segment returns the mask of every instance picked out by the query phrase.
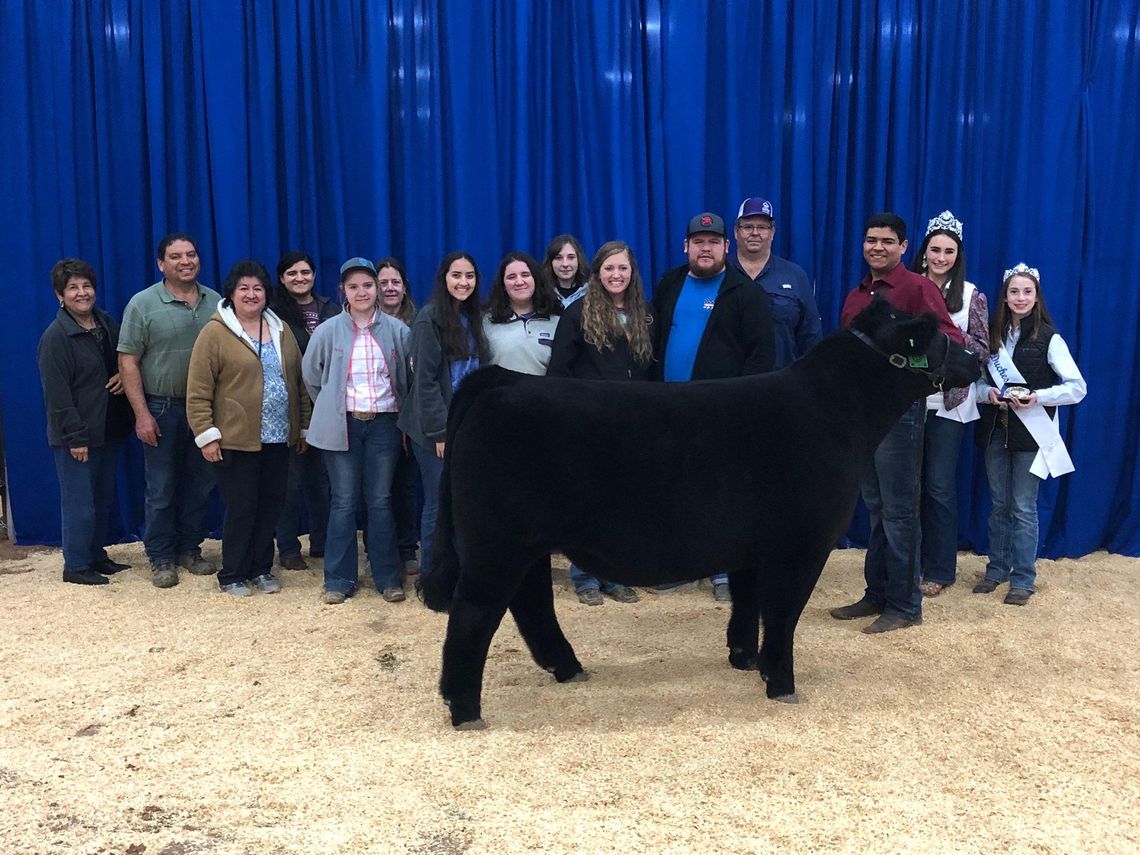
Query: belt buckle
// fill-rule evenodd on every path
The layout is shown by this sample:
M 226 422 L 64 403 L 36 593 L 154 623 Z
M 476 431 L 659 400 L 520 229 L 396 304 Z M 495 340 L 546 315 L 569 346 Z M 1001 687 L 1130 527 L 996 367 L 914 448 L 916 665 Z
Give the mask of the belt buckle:
M 350 415 L 354 418 L 360 421 L 370 421 L 374 419 L 377 413 L 365 412 L 351 412 Z

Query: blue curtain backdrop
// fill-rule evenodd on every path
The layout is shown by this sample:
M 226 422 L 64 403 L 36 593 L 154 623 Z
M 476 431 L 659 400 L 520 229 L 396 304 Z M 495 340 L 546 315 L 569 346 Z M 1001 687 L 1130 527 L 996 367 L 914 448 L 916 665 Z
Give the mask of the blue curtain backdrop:
M 834 329 L 843 297 L 861 276 L 861 222 L 873 210 L 896 209 L 911 225 L 915 250 L 927 219 L 948 207 L 964 221 L 968 275 L 993 301 L 1003 269 L 1022 259 L 1040 268 L 1050 310 L 1089 380 L 1090 396 L 1063 418 L 1077 473 L 1042 487 L 1043 555 L 1072 557 L 1100 548 L 1140 556 L 1140 488 L 1135 465 L 1140 428 L 1140 292 L 1127 265 L 1140 243 L 1140 0 L 993 3 L 956 0 L 840 0 L 836 3 L 616 0 L 609 2 L 230 0 L 11 0 L 0 5 L 0 49 L 5 125 L 0 141 L 6 195 L 0 239 L 7 270 L 2 400 L 13 529 L 22 543 L 58 543 L 58 501 L 34 359 L 36 341 L 56 311 L 47 271 L 60 256 L 77 255 L 94 263 L 102 306 L 119 315 L 132 294 L 157 279 L 154 243 L 166 230 L 185 229 L 196 235 L 204 260 L 202 281 L 216 286 L 234 260 L 252 255 L 272 267 L 283 249 L 305 247 L 318 259 L 318 289 L 332 295 L 339 261 L 352 254 L 405 258 L 417 300 L 424 300 L 439 256 L 458 247 L 474 252 L 487 281 L 504 251 L 520 247 L 538 254 L 555 232 L 573 231 L 590 249 L 613 237 L 631 242 L 648 283 L 681 261 L 686 218 L 707 207 L 730 217 L 744 195 L 765 195 L 777 206 L 776 250 L 803 265 L 816 284 L 825 329 Z M 984 551 L 988 491 L 979 458 L 968 448 L 961 469 L 964 540 Z M 135 443 L 124 457 L 117 519 L 125 533 L 138 533 L 141 517 L 141 455 Z

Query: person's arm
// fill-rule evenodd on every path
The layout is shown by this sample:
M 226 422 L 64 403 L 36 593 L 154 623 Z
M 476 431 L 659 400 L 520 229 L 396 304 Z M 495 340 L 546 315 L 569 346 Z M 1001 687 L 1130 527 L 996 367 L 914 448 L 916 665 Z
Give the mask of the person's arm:
M 1087 392 L 1087 385 L 1066 344 L 1060 335 L 1054 334 L 1050 341 L 1047 353 L 1047 361 L 1059 379 L 1059 384 L 1035 391 L 1037 401 L 1043 406 L 1055 406 L 1076 404 L 1083 400 Z
M 324 381 L 327 343 L 330 339 L 328 334 L 329 330 L 318 326 L 311 338 L 302 358 L 302 379 L 311 399 L 315 402 L 321 391 Z
M 43 388 L 46 416 L 53 433 L 58 433 L 63 444 L 70 449 L 73 457 L 80 462 L 86 462 L 89 443 L 88 428 L 79 411 L 71 382 L 71 365 L 64 348 L 66 343 L 59 340 L 50 330 L 41 340 L 37 353 L 37 359 Z
M 216 336 L 208 326 L 198 337 L 191 354 L 187 382 L 186 410 L 187 420 L 196 444 L 207 461 L 216 463 L 223 458 L 220 443 L 221 433 L 214 423 L 213 403 L 217 389 L 217 380 L 221 369 Z
M 118 356 L 119 378 L 124 392 L 134 412 L 136 434 L 143 443 L 152 446 L 157 446 L 161 432 L 154 417 L 150 414 L 146 401 L 141 374 L 141 356 L 135 354 L 120 352 Z
M 795 358 L 800 358 L 822 338 L 822 323 L 816 300 L 809 281 L 805 274 L 798 279 L 801 308 L 801 315 L 795 331 L 796 347 Z
M 742 302 L 739 320 L 742 340 L 744 344 L 745 360 L 741 373 L 745 375 L 763 373 L 771 371 L 775 360 L 775 340 L 770 297 L 762 287 L 754 286 L 750 283 L 750 287 L 739 292 L 745 296 Z
M 413 369 L 412 377 L 413 399 L 418 403 L 421 426 L 426 439 L 440 446 L 446 438 L 447 408 L 438 376 L 445 361 L 440 333 L 430 317 L 424 316 L 416 320 L 411 335 L 410 358 Z
M 980 364 L 984 365 L 990 357 L 990 351 L 988 329 L 988 305 L 986 295 L 975 287 L 970 303 L 968 314 L 968 325 L 965 333 L 966 347 L 977 354 Z
M 573 305 L 563 316 L 556 329 L 552 347 L 551 357 L 547 369 L 546 375 L 556 377 L 574 377 L 573 366 L 581 342 L 580 313 L 571 311 Z

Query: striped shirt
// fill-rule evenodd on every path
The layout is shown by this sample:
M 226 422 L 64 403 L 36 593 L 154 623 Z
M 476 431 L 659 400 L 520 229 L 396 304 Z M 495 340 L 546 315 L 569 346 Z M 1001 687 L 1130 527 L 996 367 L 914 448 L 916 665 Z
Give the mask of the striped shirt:
M 389 368 L 381 347 L 372 334 L 370 324 L 363 327 L 354 323 L 354 338 L 346 385 L 346 409 L 350 412 L 398 412 L 398 403 L 392 383 Z

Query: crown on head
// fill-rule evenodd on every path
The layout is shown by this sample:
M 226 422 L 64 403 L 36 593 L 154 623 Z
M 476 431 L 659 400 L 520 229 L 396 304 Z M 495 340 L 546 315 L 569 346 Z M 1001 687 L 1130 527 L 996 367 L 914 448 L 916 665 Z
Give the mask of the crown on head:
M 934 230 L 946 230 L 955 234 L 960 241 L 963 239 L 963 223 L 954 216 L 951 211 L 945 210 L 936 217 L 929 220 L 925 236 L 929 236 Z
M 1029 275 L 1040 284 L 1040 275 L 1038 269 L 1027 265 L 1023 262 L 1020 262 L 1010 269 L 1005 270 L 1003 277 L 1003 283 L 1007 282 L 1010 278 L 1016 275 Z

